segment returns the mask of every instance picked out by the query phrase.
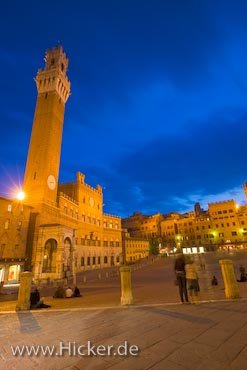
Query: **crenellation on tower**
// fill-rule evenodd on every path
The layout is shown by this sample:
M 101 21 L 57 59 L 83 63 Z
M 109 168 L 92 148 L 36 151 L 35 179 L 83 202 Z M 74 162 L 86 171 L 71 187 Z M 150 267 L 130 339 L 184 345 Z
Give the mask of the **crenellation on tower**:
M 44 94 L 56 91 L 64 103 L 68 100 L 70 93 L 70 82 L 66 74 L 68 66 L 68 59 L 62 48 L 63 47 L 55 47 L 55 48 L 47 50 L 45 60 L 45 65 L 44 69 L 39 69 L 35 80 L 37 88 L 39 94 Z

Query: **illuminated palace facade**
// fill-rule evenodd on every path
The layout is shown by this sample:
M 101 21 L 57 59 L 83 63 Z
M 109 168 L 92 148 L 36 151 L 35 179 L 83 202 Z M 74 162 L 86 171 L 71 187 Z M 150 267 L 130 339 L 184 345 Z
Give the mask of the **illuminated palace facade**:
M 23 185 L 24 199 L 19 201 L 0 197 L 0 281 L 8 282 L 17 281 L 20 270 L 32 270 L 35 281 L 63 279 L 65 276 L 70 277 L 78 272 L 94 268 L 102 268 L 120 264 L 122 260 L 122 234 L 120 217 L 103 213 L 103 197 L 102 188 L 99 184 L 95 188 L 86 184 L 84 175 L 78 171 L 74 182 L 62 184 L 58 184 L 62 136 L 65 106 L 70 94 L 70 82 L 67 76 L 68 60 L 61 46 L 46 51 L 45 68 L 39 70 L 35 79 L 38 93 L 29 148 Z
M 195 206 L 193 211 L 183 214 L 175 212 L 164 215 L 158 213 L 151 216 L 144 215 L 140 213 L 135 213 L 131 216 L 122 220 L 122 224 L 129 232 L 131 236 L 140 237 L 145 237 L 149 239 L 156 239 L 158 243 L 164 252 L 174 251 L 178 249 L 182 249 L 184 253 L 196 253 L 204 251 L 226 250 L 233 249 L 242 249 L 247 248 L 247 205 L 238 205 L 235 200 L 227 200 L 220 202 L 210 203 L 207 210 L 203 210 L 198 202 Z M 244 184 L 244 189 L 246 195 L 247 193 L 247 184 Z

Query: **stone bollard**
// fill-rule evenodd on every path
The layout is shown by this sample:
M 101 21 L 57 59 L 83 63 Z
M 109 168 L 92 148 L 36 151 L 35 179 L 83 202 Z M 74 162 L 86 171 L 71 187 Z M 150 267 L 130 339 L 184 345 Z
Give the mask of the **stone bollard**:
M 100 281 L 101 277 L 101 273 L 98 273 L 98 278 Z
M 107 278 L 109 277 L 109 273 L 107 271 L 105 275 L 106 275 L 106 279 Z
M 86 283 L 87 279 L 86 275 L 84 275 L 83 278 L 83 282 Z
M 29 310 L 30 308 L 30 297 L 32 281 L 32 274 L 33 273 L 25 271 L 27 272 L 22 272 L 20 275 L 20 283 L 18 295 L 18 298 L 16 306 L 16 311 Z
M 121 286 L 121 305 L 129 305 L 133 303 L 132 289 L 131 278 L 131 268 L 129 267 L 122 267 L 120 268 Z
M 233 262 L 230 260 L 221 260 L 219 261 L 221 268 L 221 270 L 224 282 L 225 290 L 225 294 L 226 298 L 231 299 L 235 299 L 240 297 L 239 292 L 239 290 L 236 279 L 233 266 Z

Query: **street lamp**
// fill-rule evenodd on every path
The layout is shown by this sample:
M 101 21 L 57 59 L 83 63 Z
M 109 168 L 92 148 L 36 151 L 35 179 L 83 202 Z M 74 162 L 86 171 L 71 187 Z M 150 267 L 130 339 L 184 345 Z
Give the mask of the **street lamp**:
M 17 200 L 22 201 L 25 199 L 25 194 L 22 190 L 18 192 L 17 191 L 16 198 Z

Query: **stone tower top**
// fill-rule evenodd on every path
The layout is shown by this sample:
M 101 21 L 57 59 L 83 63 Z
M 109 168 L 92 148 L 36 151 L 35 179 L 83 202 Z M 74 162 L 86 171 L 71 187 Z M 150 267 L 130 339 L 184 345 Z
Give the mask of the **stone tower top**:
M 66 55 L 61 46 L 58 46 L 51 49 L 47 49 L 45 57 L 46 67 L 45 65 L 45 70 L 60 69 L 63 74 L 67 74 L 66 73 L 68 66 L 68 59 L 66 56 Z
M 68 66 L 68 59 L 66 55 L 61 46 L 58 46 L 53 48 L 46 51 L 45 60 L 46 64 L 44 69 L 39 69 L 37 75 L 35 79 L 37 88 L 39 94 L 44 94 L 55 91 L 57 92 L 65 104 L 70 94 L 70 83 L 66 74 Z

